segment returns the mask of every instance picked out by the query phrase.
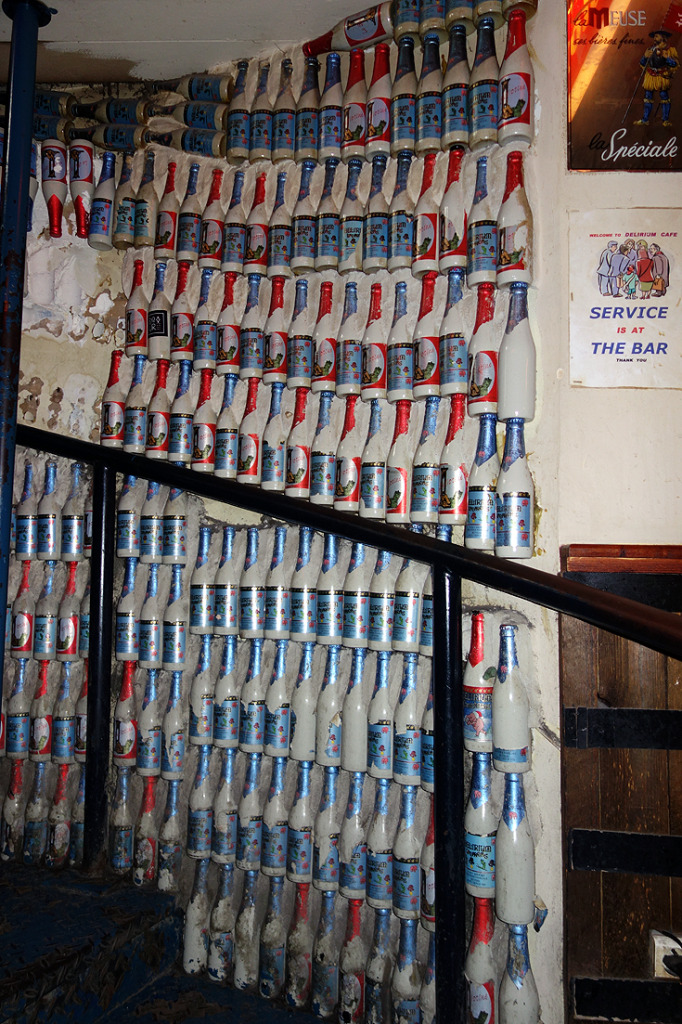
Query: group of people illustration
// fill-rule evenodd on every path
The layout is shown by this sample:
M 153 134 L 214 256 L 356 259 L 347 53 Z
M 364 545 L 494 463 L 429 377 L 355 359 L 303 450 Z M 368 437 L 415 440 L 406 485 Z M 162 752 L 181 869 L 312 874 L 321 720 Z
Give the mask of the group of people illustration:
M 643 239 L 628 238 L 621 244 L 611 239 L 601 254 L 597 270 L 599 290 L 602 295 L 612 297 L 623 297 L 627 299 L 658 297 L 665 295 L 669 285 L 669 259 L 658 244 L 648 243 Z

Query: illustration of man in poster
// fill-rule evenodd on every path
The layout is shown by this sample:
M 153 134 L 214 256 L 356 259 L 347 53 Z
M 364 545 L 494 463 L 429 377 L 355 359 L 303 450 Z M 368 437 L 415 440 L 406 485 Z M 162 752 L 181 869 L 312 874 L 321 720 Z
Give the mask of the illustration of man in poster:
M 651 124 L 653 110 L 655 120 L 658 108 L 654 111 L 653 103 L 655 94 L 658 93 L 662 124 L 667 127 L 671 126 L 670 115 L 670 100 L 669 91 L 671 80 L 679 65 L 677 50 L 669 41 L 671 33 L 661 29 L 648 34 L 653 41 L 640 60 L 640 64 L 643 69 L 643 81 L 644 94 L 643 117 L 634 123 L 645 126 Z
M 614 277 L 611 271 L 612 260 L 618 248 L 618 244 L 615 240 L 611 240 L 601 253 L 597 270 L 599 288 L 601 295 L 608 295 L 613 294 Z
M 653 294 L 657 296 L 661 296 L 665 295 L 669 284 L 669 261 L 667 256 L 661 249 L 659 245 L 652 243 L 649 247 L 649 253 L 653 261 L 653 271 L 654 277 Z

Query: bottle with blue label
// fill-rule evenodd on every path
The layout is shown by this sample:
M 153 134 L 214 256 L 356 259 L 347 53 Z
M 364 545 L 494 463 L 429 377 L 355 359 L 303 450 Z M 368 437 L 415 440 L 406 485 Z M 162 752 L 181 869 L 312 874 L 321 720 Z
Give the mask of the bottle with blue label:
M 248 275 L 248 292 L 246 306 L 239 333 L 240 368 L 239 373 L 241 379 L 262 378 L 264 359 L 264 330 L 259 311 L 259 291 L 261 275 L 253 273 Z
M 531 767 L 531 736 L 529 722 L 529 701 L 527 689 L 519 664 L 516 643 L 517 625 L 504 622 L 500 627 L 500 642 L 498 668 L 493 688 L 492 711 L 493 765 L 496 771 L 522 773 L 529 771 Z
M 468 374 L 467 343 L 464 333 L 460 303 L 463 297 L 464 269 L 460 267 L 451 267 L 448 271 L 448 286 L 445 312 L 440 328 L 440 350 L 439 354 L 440 376 L 440 395 L 445 396 L 460 393 L 466 394 L 468 390 Z
M 215 613 L 215 597 L 214 574 L 208 563 L 210 550 L 211 536 L 211 527 L 202 524 L 199 529 L 199 540 L 196 563 L 190 582 L 190 613 L 189 632 L 193 634 L 212 635 Z
M 249 158 L 250 120 L 250 113 L 246 100 L 245 90 L 246 80 L 249 64 L 249 60 L 238 60 L 237 65 L 237 74 L 233 94 L 229 106 L 227 122 L 227 156 L 230 163 L 238 163 Z
M 477 23 L 477 40 L 475 56 L 470 78 L 469 99 L 470 134 L 469 143 L 472 149 L 482 145 L 497 142 L 498 132 L 498 110 L 499 66 L 497 61 L 494 35 L 495 23 L 492 17 L 484 16 Z
M 429 933 L 428 956 L 419 996 L 419 1002 L 422 1024 L 435 1024 L 436 1020 L 436 941 L 435 930 Z
M 360 492 L 359 513 L 362 518 L 383 519 L 385 515 L 385 476 L 386 440 L 381 435 L 381 403 L 377 397 L 371 400 L 369 428 L 361 459 L 360 476 Z
M 362 270 L 364 219 L 364 212 L 362 203 L 358 197 L 357 192 L 358 183 L 363 164 L 361 159 L 354 157 L 348 161 L 348 173 L 345 197 L 340 213 L 340 239 L 338 273 L 343 274 Z
M 230 863 L 222 863 L 219 870 L 218 886 L 209 921 L 209 937 L 207 967 L 207 974 L 210 981 L 220 984 L 228 984 L 232 982 L 236 909 L 233 905 L 234 885 L 234 865 Z
M 317 629 L 317 596 L 316 583 L 318 572 L 317 559 L 313 557 L 315 545 L 315 536 L 311 527 L 300 526 L 299 531 L 299 541 L 296 563 L 290 586 L 291 592 L 291 639 L 300 642 L 314 641 Z
M 286 430 L 281 406 L 284 384 L 277 381 L 271 384 L 271 392 L 269 413 L 262 441 L 262 455 L 261 486 L 263 490 L 283 491 L 285 483 L 286 445 Z M 273 285 L 277 283 L 281 278 L 274 280 Z
M 455 145 L 469 146 L 469 87 L 470 71 L 467 57 L 466 26 L 460 22 L 451 24 L 449 31 L 449 49 L 447 67 L 443 78 L 442 101 L 442 129 L 441 144 L 444 151 Z
M 270 70 L 270 61 L 261 61 L 259 65 L 255 96 L 251 107 L 250 118 L 249 151 L 249 159 L 252 163 L 258 160 L 270 160 L 272 147 L 272 105 L 268 96 L 268 82 Z
M 292 272 L 290 264 L 291 259 L 293 238 L 292 233 L 292 218 L 285 203 L 285 190 L 287 175 L 287 171 L 279 171 L 277 175 L 277 181 L 275 202 L 268 229 L 267 269 L 266 273 L 268 278 L 284 277 L 292 277 Z
M 138 562 L 137 558 L 130 557 L 126 559 L 123 585 L 120 598 L 116 608 L 115 633 L 115 656 L 118 661 L 137 660 L 139 652 L 139 619 L 137 601 L 135 594 L 135 584 Z
M 35 606 L 33 654 L 34 660 L 54 660 L 56 656 L 56 648 L 59 601 L 54 591 L 54 575 L 57 565 L 56 561 L 50 560 L 45 563 L 45 574 L 43 580 L 43 586 Z
M 79 780 L 76 794 L 71 809 L 71 824 L 69 838 L 69 847 L 67 857 L 68 867 L 81 867 L 83 860 L 84 836 L 84 815 L 86 772 L 86 766 L 83 762 L 79 767 Z
M 102 158 L 102 166 L 98 183 L 93 196 L 91 208 L 88 235 L 88 244 L 95 250 L 105 251 L 112 248 L 113 212 L 113 204 L 115 192 L 115 176 L 116 154 L 111 152 L 104 152 Z
M 392 325 L 387 344 L 387 397 L 389 402 L 393 403 L 399 400 L 412 398 L 413 378 L 413 347 L 411 334 L 407 331 L 407 283 L 399 280 L 395 286 L 394 313 Z
M 339 854 L 338 850 L 339 834 L 337 791 L 339 768 L 335 766 L 325 766 L 324 771 L 324 779 L 319 808 L 314 824 L 313 869 L 313 885 L 322 892 L 339 889 Z
M 323 559 L 316 585 L 318 618 L 317 627 L 317 642 L 321 644 L 340 644 L 342 640 L 343 624 L 343 590 L 346 574 L 344 561 L 340 560 L 339 538 L 334 534 L 325 534 Z
M 343 612 L 343 645 L 349 647 L 366 647 L 368 642 L 369 625 L 370 581 L 372 573 L 372 564 L 368 556 L 366 545 L 356 541 L 353 546 L 343 591 L 344 595 Z
M 523 419 L 512 417 L 507 420 L 504 453 L 500 472 L 497 480 L 496 497 L 495 554 L 501 557 L 516 558 L 529 558 L 533 556 L 534 538 L 534 486 L 526 458 Z
M 29 754 L 30 728 L 30 715 L 31 699 L 26 689 L 26 673 L 28 659 L 22 657 L 18 662 L 15 676 L 7 704 L 6 725 L 7 734 L 6 747 L 6 757 L 13 759 L 26 759 Z
M 505 784 L 503 808 L 497 831 L 496 850 L 495 898 L 497 917 L 511 925 L 520 924 L 527 925 L 534 919 L 535 877 L 534 846 L 525 804 L 522 775 L 508 772 L 505 776 Z
M 163 892 L 177 892 L 179 889 L 183 850 L 179 805 L 181 779 L 172 779 L 168 782 L 166 802 L 164 810 L 163 819 L 159 833 L 158 852 L 158 889 Z
M 390 984 L 394 963 L 391 939 L 391 908 L 375 907 L 373 935 L 366 966 L 365 985 L 365 1021 L 369 1024 L 381 1024 L 392 1019 L 391 994 Z
M 313 866 L 313 815 L 311 801 L 311 781 L 312 761 L 299 761 L 294 799 L 288 818 L 286 873 L 288 879 L 297 882 L 311 882 Z
M 345 285 L 344 306 L 337 341 L 337 375 L 336 394 L 340 397 L 361 394 L 361 350 L 362 322 L 358 311 L 357 292 L 357 282 L 348 280 Z
M 65 562 L 76 561 L 81 561 L 83 557 L 84 523 L 84 517 L 82 487 L 82 472 L 83 468 L 80 463 L 75 462 L 71 464 L 71 487 L 69 495 L 62 511 L 61 552 L 61 560 Z
M 147 400 L 143 381 L 147 360 L 146 354 L 135 354 L 133 374 L 129 390 L 125 401 L 124 416 L 124 434 L 123 447 L 124 451 L 144 455 L 147 435 L 146 423 L 147 411 Z
M 402 37 L 408 35 L 415 41 L 419 38 L 419 24 L 421 0 L 397 0 L 392 13 L 392 17 L 394 29 L 394 38 L 397 43 Z
M 342 731 L 341 764 L 344 772 L 367 771 L 367 757 L 366 702 L 363 692 L 363 674 L 367 651 L 365 647 L 355 647 L 353 651 L 353 656 L 349 681 L 342 707 Z
M 346 811 L 339 838 L 339 892 L 347 899 L 364 899 L 366 888 L 367 858 L 367 842 L 365 828 L 362 821 L 362 804 L 365 773 L 357 771 L 351 773 Z
M 239 574 L 233 559 L 235 535 L 235 528 L 229 525 L 225 525 L 223 531 L 222 551 L 214 583 L 215 599 L 214 633 L 220 635 L 236 635 L 238 631 L 238 594 Z
M 343 93 L 340 77 L 340 57 L 338 53 L 332 52 L 327 55 L 325 82 L 320 102 L 319 117 L 319 146 L 318 157 L 319 161 L 340 157 L 341 147 L 341 136 Z
M 234 770 L 236 751 L 235 747 L 223 748 L 221 756 L 221 767 L 220 776 L 213 803 L 213 827 L 211 841 L 211 859 L 218 864 L 234 863 L 236 855 L 238 800 L 234 777 Z
M 421 598 L 427 567 L 404 558 L 395 586 L 394 623 L 393 627 L 392 646 L 394 651 L 410 652 L 417 653 L 419 649 L 421 614 Z M 409 525 L 412 532 L 422 534 L 423 528 L 421 523 Z
M 214 474 L 221 479 L 235 479 L 237 472 L 238 442 L 238 425 L 232 408 L 236 383 L 239 377 L 235 374 L 227 373 L 225 377 L 222 405 L 216 424 Z
M 118 767 L 116 790 L 111 810 L 109 824 L 109 866 L 114 873 L 120 875 L 127 875 L 132 870 L 133 846 L 133 824 L 129 804 L 129 789 L 131 772 L 131 768 Z
M 420 78 L 416 95 L 416 128 L 415 151 L 417 156 L 421 156 L 428 152 L 440 150 L 442 129 L 442 100 L 441 96 L 443 82 L 440 58 L 440 41 L 437 33 L 429 31 L 423 38 L 423 58 Z
M 204 971 L 207 965 L 208 943 L 208 929 L 210 913 L 210 904 L 208 894 L 208 871 L 210 864 L 209 859 L 201 859 L 195 864 L 192 890 L 185 913 L 182 960 L 182 967 L 186 974 L 198 974 Z
M 201 638 L 201 647 L 198 661 L 190 692 L 189 739 L 190 743 L 197 745 L 212 744 L 213 736 L 214 702 L 214 683 L 211 670 L 211 634 L 203 634 Z
M 288 823 L 284 796 L 287 756 L 275 756 L 272 760 L 272 771 L 269 790 L 263 813 L 261 872 L 267 876 L 285 875 L 286 867 Z
M 485 282 L 495 285 L 497 274 L 497 252 L 498 248 L 497 227 L 497 216 L 493 209 L 487 181 L 487 172 L 488 156 L 478 157 L 475 191 L 467 222 L 467 283 L 470 289 Z
M 334 1019 L 338 998 L 338 952 L 335 940 L 335 909 L 336 891 L 327 889 L 321 892 L 320 914 L 312 952 L 312 1014 L 320 1020 L 330 1020 Z
M 316 726 L 315 714 L 318 688 L 317 681 L 313 677 L 313 658 L 315 647 L 313 642 L 304 641 L 301 645 L 301 657 L 295 686 L 291 700 L 291 717 L 289 755 L 292 759 L 299 761 L 313 760 L 315 756 L 316 742 L 315 730 Z
M 317 161 L 318 157 L 319 137 L 319 116 L 320 98 L 318 80 L 319 62 L 315 56 L 305 57 L 304 76 L 301 91 L 296 110 L 295 133 L 295 151 L 294 156 L 297 163 L 307 159 Z
M 394 725 L 393 744 L 394 748 L 393 767 L 393 780 L 403 786 L 413 787 L 420 785 L 421 763 L 421 717 L 417 708 L 417 700 L 418 654 L 405 652 L 403 656 L 403 675 L 399 698 L 394 710 Z
M 316 231 L 316 248 L 314 268 L 318 271 L 332 269 L 336 269 L 338 265 L 340 240 L 340 216 L 338 207 L 332 193 L 334 187 L 335 175 L 339 162 L 338 156 L 331 156 L 326 159 L 324 185 L 316 215 L 317 220 Z
M 483 413 L 480 417 L 480 424 L 476 452 L 469 476 L 467 516 L 464 534 L 464 544 L 468 548 L 493 552 L 495 544 L 496 487 L 500 466 L 496 442 L 496 417 L 494 413 Z
M 215 369 L 217 352 L 217 327 L 209 302 L 209 295 L 213 276 L 216 270 L 210 267 L 204 267 L 201 272 L 200 296 L 193 328 L 193 369 L 196 370 L 208 368 Z
M 171 583 L 167 605 L 163 617 L 162 648 L 162 668 L 168 671 L 182 670 L 185 663 L 189 612 L 188 601 L 183 589 L 182 576 L 183 566 L 175 563 L 172 567 Z
M 277 640 L 275 656 L 271 678 L 265 694 L 264 754 L 273 757 L 288 756 L 290 729 L 290 706 L 286 676 L 286 660 L 289 644 L 288 640 Z
M 37 553 L 37 536 L 38 532 L 37 503 L 34 487 L 34 468 L 32 463 L 27 459 L 24 469 L 23 487 L 20 499 L 16 509 L 16 529 L 15 552 L 17 560 L 23 561 L 35 558 Z
M 267 679 L 263 670 L 263 638 L 252 638 L 248 671 L 241 691 L 240 702 L 239 748 L 248 753 L 263 753 L 265 714 L 265 694 Z
M 507 961 L 500 985 L 498 1010 L 500 1021 L 516 1022 L 534 1022 L 542 1019 L 538 993 L 529 957 L 527 925 L 521 924 L 510 924 L 509 928 Z
M 161 773 L 162 777 L 170 780 L 184 778 L 186 735 L 185 718 L 182 699 L 182 671 L 174 671 L 171 676 L 171 682 L 166 709 L 162 723 L 162 756 Z
M 313 352 L 311 318 L 308 306 L 308 278 L 300 278 L 296 283 L 295 301 L 293 314 L 288 333 L 287 356 L 287 387 L 291 390 L 302 387 L 310 389 L 312 374 Z M 300 273 L 296 256 L 296 237 L 295 235 L 292 263 L 296 273 Z
M 188 809 L 187 840 L 186 852 L 188 856 L 197 859 L 210 857 L 213 820 L 213 803 L 210 778 L 210 764 L 212 748 L 210 744 L 200 746 L 195 776 L 189 798 Z
M 178 216 L 176 255 L 178 261 L 197 261 L 199 254 L 202 212 L 199 198 L 197 194 L 197 184 L 200 167 L 199 163 L 192 163 L 190 166 L 186 189 L 183 201 L 179 209 Z
M 404 918 L 400 922 L 400 933 L 398 954 L 391 979 L 391 997 L 393 1009 L 393 1019 L 416 1024 L 421 1021 L 419 998 L 422 983 L 421 968 L 417 960 L 417 941 L 418 921 Z
M 141 527 L 140 512 L 136 493 L 137 477 L 126 474 L 117 507 L 116 550 L 117 558 L 137 558 L 140 554 L 140 531 Z
M 276 999 L 281 993 L 284 985 L 285 973 L 286 931 L 282 917 L 282 902 L 284 879 L 280 876 L 270 876 L 268 900 L 264 919 L 260 931 L 258 989 L 259 995 L 266 999 Z
M 152 668 L 147 670 L 147 675 L 143 700 L 138 723 L 138 746 L 136 760 L 136 766 L 137 774 L 141 776 L 159 776 L 161 764 L 161 741 L 162 719 L 157 685 L 158 675 L 158 669 Z
M 433 793 L 435 785 L 434 750 L 434 712 L 433 689 L 433 673 L 431 676 L 428 695 L 421 723 L 422 759 L 421 770 L 421 787 L 426 792 Z
M 188 359 L 182 359 L 179 364 L 179 372 L 174 399 L 170 407 L 169 421 L 168 460 L 183 463 L 190 462 L 192 452 L 193 415 L 194 405 L 190 390 L 192 370 L 192 362 Z
M 334 394 L 332 390 L 323 390 L 320 394 L 317 425 L 311 448 L 311 463 L 310 502 L 316 504 L 331 505 L 333 502 L 335 477 L 336 431 L 331 422 L 330 415 Z M 331 293 L 331 282 L 323 282 L 322 289 L 327 283 Z
M 60 685 L 52 711 L 52 762 L 58 764 L 69 764 L 75 762 L 75 714 L 76 694 L 71 691 L 71 678 L 72 662 L 65 662 L 62 667 Z
M 134 238 L 135 198 L 136 193 L 132 185 L 131 178 L 133 170 L 133 154 L 129 152 L 124 154 L 119 180 L 114 199 L 114 227 L 112 237 L 113 245 L 118 249 L 127 249 L 133 244 Z
M 254 991 L 258 981 L 258 933 L 256 919 L 256 909 L 260 871 L 248 868 L 244 874 L 242 894 L 235 926 L 234 967 L 234 976 L 233 981 L 235 989 Z
M 407 190 L 407 185 L 412 154 L 408 151 L 401 150 L 398 155 L 398 166 L 395 187 L 389 211 L 389 247 L 387 268 L 391 272 L 398 269 L 410 267 L 412 263 L 414 226 L 414 204 Z M 412 384 L 410 380 L 410 393 Z
M 391 567 L 392 556 L 390 551 L 381 550 L 378 554 L 370 586 L 368 647 L 372 650 L 387 651 L 392 650 L 392 638 L 395 597 L 393 586 Z
M 258 560 L 259 548 L 259 531 L 257 527 L 249 527 L 247 533 L 247 542 L 244 565 L 239 584 L 239 633 L 244 638 L 250 638 L 263 637 L 265 617 L 265 600 L 264 573 Z
M 497 826 L 497 818 L 493 811 L 491 795 L 491 753 L 477 752 L 472 754 L 472 775 L 470 792 L 464 818 L 465 838 L 465 884 L 467 892 L 476 897 L 483 898 L 492 898 L 495 894 L 495 861 Z
M 405 34 L 398 42 L 398 54 L 396 70 L 392 88 L 390 106 L 390 132 L 391 156 L 396 157 L 402 152 L 414 153 L 416 132 L 416 102 L 417 80 L 415 72 L 414 50 L 415 42 L 411 36 Z
M 139 636 L 138 659 L 140 667 L 151 669 L 159 667 L 161 659 L 162 625 L 162 616 L 158 598 L 158 564 L 154 562 L 150 564 L 145 597 L 139 617 Z
M 43 494 L 37 507 L 37 558 L 41 560 L 54 560 L 58 558 L 61 551 L 61 510 L 56 496 L 57 470 L 57 463 L 49 458 L 45 465 L 45 476 Z
M 215 746 L 231 748 L 238 746 L 240 707 L 240 697 L 241 685 L 238 678 L 236 661 L 237 649 L 237 638 L 234 634 L 225 637 L 221 664 L 215 687 L 213 742 Z
M 382 187 L 387 160 L 386 154 L 378 153 L 372 158 L 372 171 L 370 193 L 364 219 L 362 268 L 365 273 L 373 272 L 387 267 L 388 251 L 388 204 L 383 194 Z
M 367 837 L 367 903 L 376 909 L 381 908 L 390 911 L 393 897 L 393 870 L 392 827 L 389 823 L 389 797 L 391 784 L 389 778 L 378 778 L 376 783 L 374 811 Z
M 246 232 L 246 219 L 242 204 L 242 192 L 244 181 L 244 171 L 238 170 L 234 173 L 231 197 L 223 226 L 223 250 L 220 268 L 223 273 L 235 272 L 241 274 L 243 270 L 245 254 Z
M 285 566 L 284 557 L 287 532 L 287 528 L 283 526 L 276 526 L 272 558 L 265 588 L 265 630 L 264 634 L 266 639 L 283 640 L 288 639 L 290 631 L 291 597 L 288 585 L 290 577 L 290 570 Z
M 393 776 L 393 706 L 390 699 L 389 684 L 389 673 L 391 650 L 377 652 L 376 672 L 374 688 L 367 712 L 368 773 L 378 780 L 391 780 Z
M 437 395 L 431 395 L 426 398 L 421 436 L 414 455 L 410 512 L 411 522 L 436 523 L 438 518 L 438 506 L 440 490 L 440 456 L 442 445 L 437 435 L 438 415 L 440 399 Z
M 273 163 L 294 158 L 295 150 L 295 136 L 296 104 L 293 96 L 292 85 L 293 64 L 289 58 L 284 58 L 281 64 L 279 89 L 273 109 L 273 132 L 272 159 Z
M 4 798 L 0 820 L 0 858 L 3 862 L 12 861 L 21 857 L 23 845 L 24 826 L 23 789 L 23 760 L 13 760 L 11 763 L 9 784 Z
M 400 816 L 393 846 L 393 911 L 399 918 L 419 920 L 420 915 L 421 875 L 420 863 L 421 845 L 417 832 L 415 820 L 416 802 L 418 789 L 418 785 L 402 785 L 400 793 Z
M 35 765 L 32 788 L 27 803 L 24 817 L 23 862 L 28 865 L 37 866 L 42 863 L 47 847 L 48 819 L 48 801 L 46 789 L 46 763 L 40 762 Z

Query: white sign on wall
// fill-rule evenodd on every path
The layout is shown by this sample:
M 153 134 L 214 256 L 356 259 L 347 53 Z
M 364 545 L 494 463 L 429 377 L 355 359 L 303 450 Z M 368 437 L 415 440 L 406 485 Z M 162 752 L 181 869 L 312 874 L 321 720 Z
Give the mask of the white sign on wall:
M 682 388 L 682 333 L 680 329 L 680 299 L 682 292 L 682 210 L 634 208 L 569 213 L 570 281 L 570 382 L 574 386 L 601 387 Z

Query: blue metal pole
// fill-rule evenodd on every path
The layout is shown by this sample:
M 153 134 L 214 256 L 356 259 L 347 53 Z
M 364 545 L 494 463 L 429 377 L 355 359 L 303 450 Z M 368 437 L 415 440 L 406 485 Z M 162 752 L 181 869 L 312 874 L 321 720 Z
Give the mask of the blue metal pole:
M 16 435 L 16 413 L 19 375 L 24 276 L 34 92 L 38 29 L 50 22 L 51 10 L 39 0 L 3 0 L 2 10 L 13 21 L 9 68 L 9 95 L 3 177 L 0 241 L 0 609 L 6 608 Z M 0 666 L 4 655 L 4 630 L 0 630 Z

